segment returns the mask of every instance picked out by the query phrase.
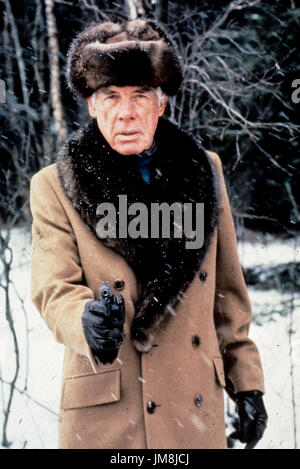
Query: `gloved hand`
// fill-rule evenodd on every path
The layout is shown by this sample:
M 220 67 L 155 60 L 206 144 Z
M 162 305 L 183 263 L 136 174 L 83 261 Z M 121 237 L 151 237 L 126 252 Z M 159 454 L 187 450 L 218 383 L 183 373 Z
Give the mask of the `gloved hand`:
M 104 364 L 113 362 L 117 356 L 119 348 L 123 341 L 125 336 L 123 332 L 123 328 L 125 319 L 125 310 L 124 299 L 122 295 L 118 293 L 111 296 L 110 300 L 107 304 L 101 299 L 88 302 L 85 307 L 82 317 L 82 324 L 85 337 L 88 344 L 91 348 L 94 355 Z
M 262 437 L 266 427 L 268 418 L 264 404 L 261 391 L 254 390 L 250 391 L 240 392 L 236 394 L 235 399 L 239 418 L 238 429 L 230 435 L 230 438 L 238 439 L 242 442 L 247 443 L 244 449 L 253 449 Z

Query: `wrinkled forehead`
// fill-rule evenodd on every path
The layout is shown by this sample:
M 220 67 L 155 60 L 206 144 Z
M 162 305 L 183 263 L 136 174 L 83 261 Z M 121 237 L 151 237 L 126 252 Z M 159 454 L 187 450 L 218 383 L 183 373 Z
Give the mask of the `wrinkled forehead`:
M 152 87 L 146 86 L 122 86 L 110 85 L 108 86 L 99 88 L 96 92 L 96 93 L 105 95 L 113 93 L 117 93 L 121 95 L 139 93 L 155 93 L 156 89 Z

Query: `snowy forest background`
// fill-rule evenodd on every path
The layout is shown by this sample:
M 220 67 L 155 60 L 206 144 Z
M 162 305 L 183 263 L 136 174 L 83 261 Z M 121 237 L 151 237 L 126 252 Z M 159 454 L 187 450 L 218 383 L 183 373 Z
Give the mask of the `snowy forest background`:
M 106 0 L 29 0 L 23 1 L 1 0 L 0 99 L 1 145 L 0 176 L 0 428 L 2 448 L 57 448 L 58 407 L 61 378 L 63 346 L 54 342 L 51 334 L 30 301 L 30 271 L 31 219 L 29 203 L 29 185 L 32 174 L 54 161 L 56 151 L 69 133 L 76 129 L 87 117 L 86 104 L 74 99 L 66 86 L 64 71 L 67 49 L 75 35 L 93 21 L 114 20 L 144 16 L 156 18 L 166 26 L 177 42 L 184 65 L 185 76 L 183 85 L 177 96 L 170 99 L 167 112 L 169 118 L 191 133 L 208 149 L 217 152 L 222 160 L 238 237 L 239 253 L 253 308 L 253 322 L 249 333 L 260 349 L 266 382 L 265 404 L 269 415 L 268 427 L 258 448 L 300 448 L 300 270 L 299 235 L 300 221 L 298 180 L 300 156 L 299 152 L 300 66 L 300 10 L 294 0 L 235 0 L 231 1 L 163 0 L 124 0 L 117 2 Z M 226 398 L 227 435 L 231 432 L 236 421 L 233 402 Z M 229 441 L 236 448 L 243 448 L 241 444 Z

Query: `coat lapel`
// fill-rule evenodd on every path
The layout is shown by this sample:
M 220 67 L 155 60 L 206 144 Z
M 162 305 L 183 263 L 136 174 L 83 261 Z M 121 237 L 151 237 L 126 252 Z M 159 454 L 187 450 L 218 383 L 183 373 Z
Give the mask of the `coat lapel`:
M 147 185 L 141 178 L 137 167 L 135 155 L 123 156 L 112 150 L 99 131 L 95 119 L 71 136 L 59 153 L 57 159 L 58 172 L 64 191 L 83 220 L 97 235 L 96 226 L 99 219 L 96 214 L 97 206 L 103 202 L 109 202 L 118 208 L 119 200 L 118 195 L 126 195 L 128 206 L 135 202 L 142 202 L 150 208 L 151 203 L 204 203 L 204 243 L 200 249 L 187 249 L 185 234 L 180 238 L 174 238 L 174 230 L 170 229 L 170 238 L 165 239 L 161 238 L 106 238 L 103 242 L 123 256 L 134 271 L 143 288 L 143 293 L 136 306 L 136 311 L 131 327 L 131 337 L 137 349 L 141 351 L 149 351 L 153 341 L 153 333 L 164 318 L 174 312 L 174 308 L 200 268 L 210 244 L 211 238 L 217 223 L 220 207 L 220 200 L 217 172 L 203 148 L 199 147 L 190 136 L 165 119 L 161 118 L 155 135 L 155 139 L 158 149 L 153 158 L 151 169 L 151 184 Z

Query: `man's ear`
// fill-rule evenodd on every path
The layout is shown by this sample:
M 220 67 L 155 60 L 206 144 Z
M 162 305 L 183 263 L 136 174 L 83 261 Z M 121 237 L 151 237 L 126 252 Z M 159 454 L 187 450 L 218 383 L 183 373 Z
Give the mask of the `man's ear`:
M 166 107 L 167 101 L 167 96 L 164 96 L 164 97 L 161 101 L 159 108 L 159 117 L 161 117 L 164 113 Z
M 92 118 L 95 118 L 97 114 L 96 113 L 95 99 L 94 99 L 93 95 L 87 98 L 88 106 L 89 113 Z

